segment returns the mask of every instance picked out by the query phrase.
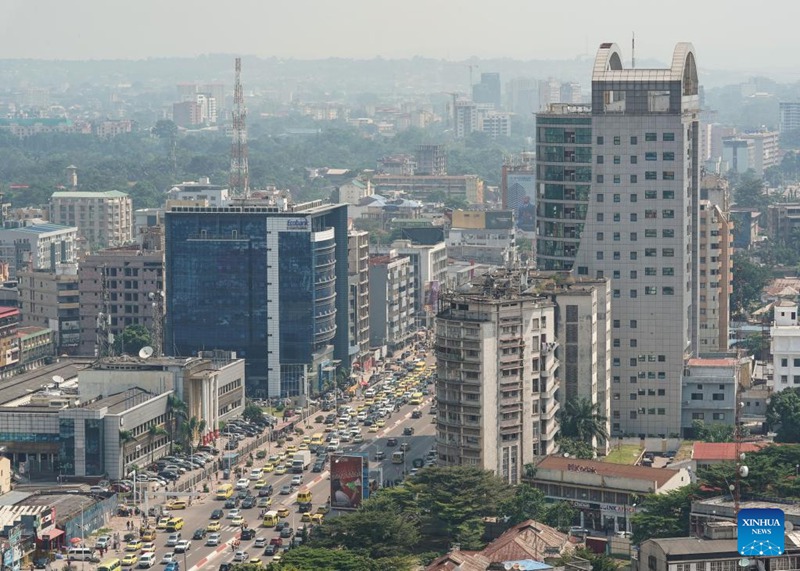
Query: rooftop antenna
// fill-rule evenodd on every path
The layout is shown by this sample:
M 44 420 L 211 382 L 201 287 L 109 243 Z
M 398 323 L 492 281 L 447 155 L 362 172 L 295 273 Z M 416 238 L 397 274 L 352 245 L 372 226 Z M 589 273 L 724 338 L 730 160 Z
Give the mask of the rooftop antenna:
M 235 58 L 235 80 L 232 119 L 232 126 L 233 136 L 230 161 L 229 190 L 233 196 L 241 198 L 248 198 L 250 189 L 249 182 L 248 155 L 246 123 L 246 111 L 241 80 L 241 58 Z
M 632 69 L 635 69 L 635 32 L 632 32 L 632 41 L 631 39 L 632 53 L 631 51 L 632 56 L 631 65 Z

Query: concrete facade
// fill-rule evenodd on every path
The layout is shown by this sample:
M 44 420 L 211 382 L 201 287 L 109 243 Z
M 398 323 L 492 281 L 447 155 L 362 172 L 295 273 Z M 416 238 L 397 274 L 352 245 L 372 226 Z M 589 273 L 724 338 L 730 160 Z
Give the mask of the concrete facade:
M 798 317 L 798 306 L 796 302 L 788 300 L 779 300 L 774 305 L 773 324 L 770 331 L 771 339 L 771 353 L 773 357 L 773 376 L 770 385 L 773 391 L 779 392 L 787 388 L 800 386 L 800 321 Z
M 733 291 L 733 263 L 732 259 L 733 247 L 733 225 L 728 214 L 719 207 L 706 200 L 700 200 L 699 261 L 699 350 L 704 353 L 726 351 L 728 347 L 730 312 L 730 297 Z
M 414 309 L 416 297 L 414 268 L 410 259 L 404 256 L 399 256 L 394 249 L 386 255 L 373 256 L 369 261 L 369 311 L 370 345 L 374 347 L 385 346 L 392 351 L 402 348 L 408 344 L 416 328 Z
M 50 220 L 54 223 L 77 227 L 86 248 L 92 251 L 100 249 L 128 244 L 133 240 L 133 218 L 132 199 L 125 193 L 117 191 L 93 192 L 63 191 L 53 193 L 50 202 Z
M 351 364 L 355 362 L 361 362 L 370 356 L 370 294 L 369 271 L 369 235 L 366 231 L 349 230 L 348 235 L 348 271 L 349 293 L 348 303 L 349 319 L 349 335 Z
M 80 332 L 79 296 L 77 268 L 76 264 L 65 264 L 59 266 L 55 272 L 47 270 L 20 270 L 17 275 L 22 324 L 50 328 L 54 333 L 54 340 L 58 354 L 76 354 L 79 348 Z
M 682 435 L 687 438 L 694 438 L 693 421 L 702 421 L 706 426 L 714 424 L 734 425 L 735 419 L 735 407 L 742 377 L 742 362 L 735 358 L 701 358 L 688 359 L 684 370 L 683 381 Z
M 556 452 L 557 415 L 559 404 L 556 398 L 560 385 L 556 348 L 554 303 L 534 293 L 519 293 L 521 275 L 498 272 L 475 279 L 470 290 L 442 295 L 436 321 L 435 353 L 437 360 L 436 396 L 438 405 L 437 428 L 437 447 L 440 465 L 469 465 L 492 471 L 508 483 L 515 484 L 521 481 L 525 466 L 539 457 Z
M 78 228 L 47 223 L 13 228 L 6 228 L 0 229 L 0 258 L 3 262 L 8 264 L 9 278 L 15 278 L 18 271 L 23 269 L 56 271 L 59 265 L 76 263 L 77 255 Z

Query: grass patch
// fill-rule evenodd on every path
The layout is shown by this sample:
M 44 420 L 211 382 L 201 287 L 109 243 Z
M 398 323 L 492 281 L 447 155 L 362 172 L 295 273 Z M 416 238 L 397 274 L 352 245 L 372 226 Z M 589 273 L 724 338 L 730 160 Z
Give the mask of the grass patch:
M 691 459 L 693 449 L 694 441 L 683 441 L 674 459 L 674 462 L 678 462 Z
M 641 449 L 639 445 L 629 444 L 625 444 L 613 447 L 607 456 L 603 460 L 603 461 L 612 463 L 633 465 L 636 461 L 641 453 Z

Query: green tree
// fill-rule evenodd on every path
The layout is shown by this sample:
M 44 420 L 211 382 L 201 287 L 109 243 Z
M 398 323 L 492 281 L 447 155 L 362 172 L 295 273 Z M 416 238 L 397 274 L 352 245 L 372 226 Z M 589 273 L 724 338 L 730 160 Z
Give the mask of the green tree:
M 736 206 L 741 207 L 762 209 L 769 205 L 770 199 L 766 193 L 763 181 L 755 176 L 751 170 L 742 175 L 734 188 L 734 199 Z
M 180 435 L 180 428 L 187 418 L 188 412 L 188 405 L 176 395 L 171 393 L 167 400 L 167 413 L 170 436 L 170 446 L 172 451 Z
M 540 520 L 546 508 L 545 501 L 545 497 L 542 491 L 527 484 L 522 483 L 515 487 L 513 496 L 501 502 L 498 511 L 499 515 L 507 519 L 507 523 L 511 526 L 518 524 L 529 519 Z
M 572 457 L 582 459 L 591 459 L 595 457 L 595 451 L 591 444 L 574 437 L 566 437 L 562 436 L 557 439 L 559 447 L 559 452 L 563 454 L 568 454 Z
M 772 395 L 767 409 L 766 418 L 767 424 L 770 430 L 776 432 L 776 442 L 800 443 L 800 388 L 791 387 Z
M 606 427 L 607 418 L 601 414 L 598 403 L 592 403 L 587 397 L 579 397 L 568 400 L 558 414 L 559 418 L 562 436 L 575 438 L 583 442 L 590 443 L 595 439 L 600 440 L 607 440 L 608 434 Z
M 335 569 L 339 571 L 380 571 L 392 569 L 398 571 L 405 571 L 411 568 L 411 561 L 399 562 L 393 562 L 380 559 L 373 559 L 365 555 L 348 550 L 340 550 L 306 547 L 300 547 L 286 552 L 278 565 L 272 564 L 271 568 L 280 570 L 293 569 L 300 571 L 317 571 L 323 569 Z
M 692 485 L 680 488 L 664 494 L 650 494 L 645 497 L 636 513 L 631 519 L 633 530 L 632 542 L 637 545 L 646 539 L 654 538 L 684 537 L 689 535 L 689 531 L 691 504 L 697 493 L 697 486 Z
M 137 355 L 141 348 L 152 345 L 152 339 L 149 331 L 142 325 L 137 324 L 128 326 L 123 330 L 121 334 L 115 337 L 113 347 L 116 354 L 121 354 L 125 353 L 131 355 Z
M 578 517 L 578 510 L 568 502 L 561 502 L 548 504 L 542 514 L 540 521 L 565 533 Z
M 752 261 L 748 253 L 744 251 L 737 251 L 732 255 L 733 269 L 733 292 L 731 296 L 731 304 L 734 313 L 741 315 L 748 311 L 755 305 L 759 304 L 763 288 L 767 285 L 771 278 L 770 270 Z
M 246 400 L 245 408 L 242 414 L 243 418 L 251 422 L 263 422 L 265 417 L 264 413 L 262 408 L 250 399 Z
M 734 426 L 721 423 L 713 423 L 708 425 L 702 420 L 694 420 L 692 423 L 692 428 L 694 432 L 694 437 L 699 440 L 706 442 L 733 442 L 735 434 Z

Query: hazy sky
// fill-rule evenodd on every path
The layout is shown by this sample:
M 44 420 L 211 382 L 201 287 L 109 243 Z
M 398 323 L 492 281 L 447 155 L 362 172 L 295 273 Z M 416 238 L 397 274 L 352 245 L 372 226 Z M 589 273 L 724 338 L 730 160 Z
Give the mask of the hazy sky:
M 460 60 L 471 56 L 528 59 L 569 58 L 595 52 L 598 43 L 611 40 L 621 44 L 629 59 L 631 31 L 636 32 L 637 58 L 653 58 L 668 63 L 675 41 L 693 41 L 701 68 L 727 69 L 790 68 L 799 64 L 800 36 L 796 31 L 800 5 L 794 0 L 752 2 L 741 0 L 457 0 L 132 0 L 0 0 L 0 58 L 79 59 L 140 58 L 218 53 L 305 58 L 342 57 L 355 58 L 424 56 Z

